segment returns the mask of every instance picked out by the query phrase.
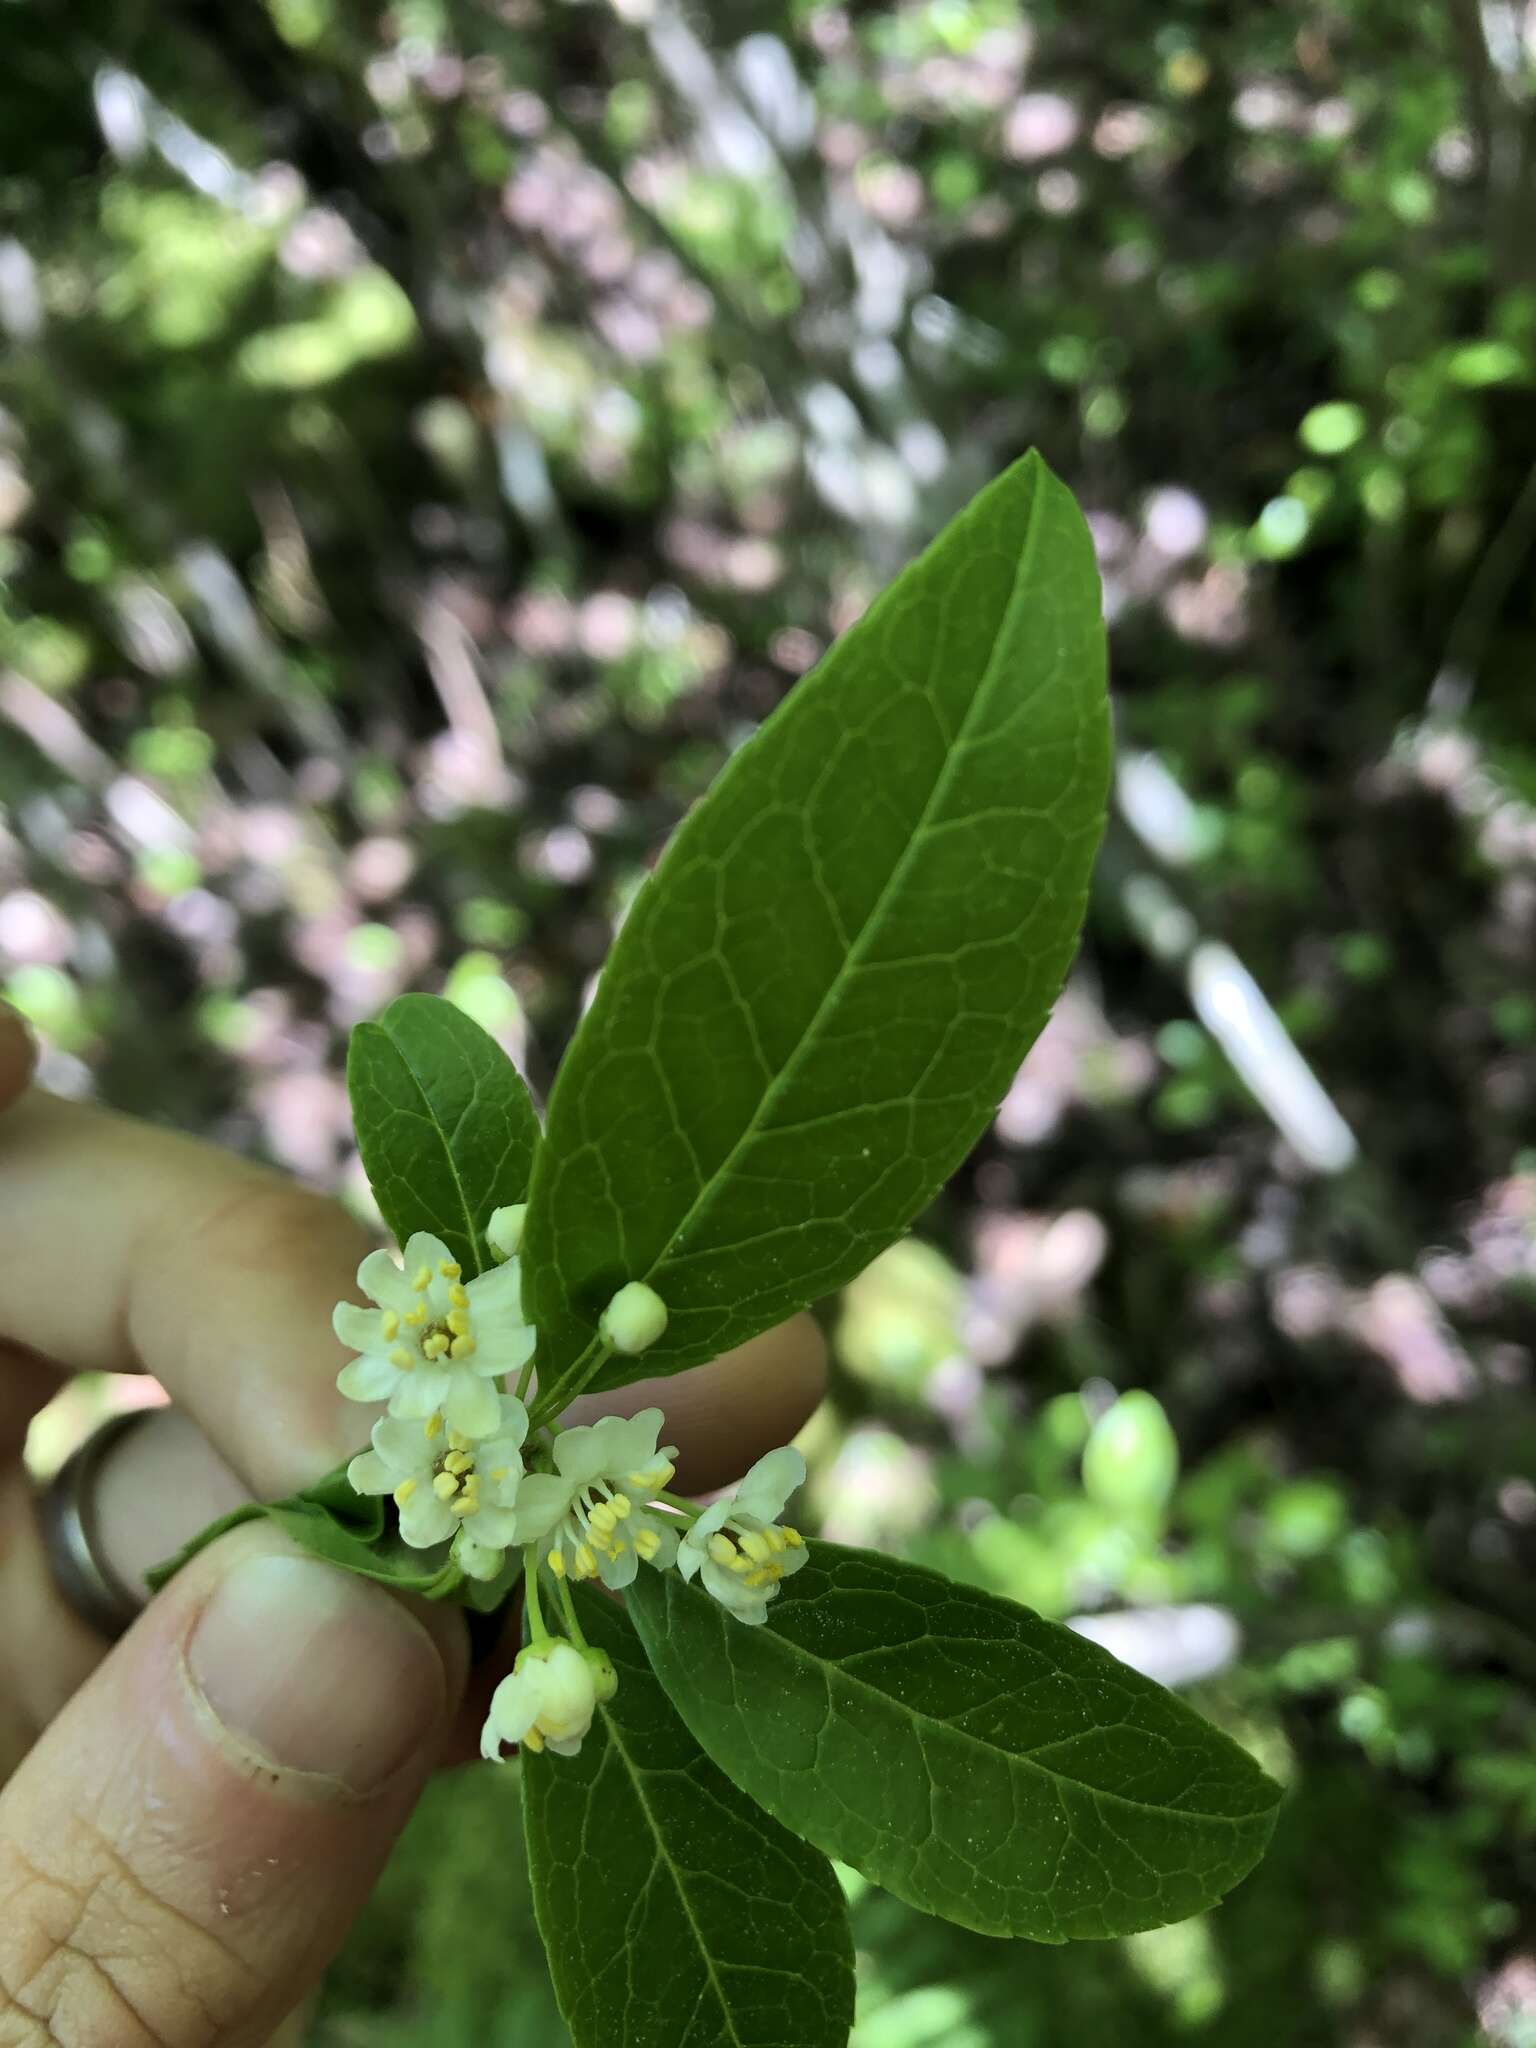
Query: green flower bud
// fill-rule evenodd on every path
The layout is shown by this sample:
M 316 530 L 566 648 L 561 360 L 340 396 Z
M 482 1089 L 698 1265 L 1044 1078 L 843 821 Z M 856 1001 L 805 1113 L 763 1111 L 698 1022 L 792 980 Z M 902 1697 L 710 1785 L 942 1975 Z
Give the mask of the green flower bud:
M 500 1260 L 504 1261 L 516 1255 L 520 1248 L 527 1211 L 527 1204 L 517 1204 L 497 1208 L 492 1214 L 485 1228 L 485 1235 Z
M 665 1305 L 653 1289 L 641 1282 L 631 1282 L 617 1292 L 602 1315 L 599 1327 L 601 1336 L 618 1352 L 628 1355 L 638 1354 L 648 1349 L 661 1337 L 667 1327 L 668 1317 Z

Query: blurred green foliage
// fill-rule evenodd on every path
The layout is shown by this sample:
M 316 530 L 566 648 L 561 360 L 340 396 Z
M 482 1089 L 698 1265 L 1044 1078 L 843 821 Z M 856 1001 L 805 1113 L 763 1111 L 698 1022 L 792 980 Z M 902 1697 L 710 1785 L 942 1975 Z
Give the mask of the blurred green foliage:
M 1034 441 L 1085 502 L 1104 568 L 1125 759 L 1081 970 L 983 1146 L 924 1224 L 833 1311 L 833 1397 L 810 1431 L 815 1508 L 833 1536 L 887 1543 L 1091 1628 L 1180 1681 L 1284 1775 L 1292 1793 L 1272 1857 L 1218 1915 L 1098 1953 L 971 1940 L 858 1890 L 862 2048 L 1014 2048 L 1064 2039 L 1320 2048 L 1532 2048 L 1536 2008 L 1536 1496 L 1530 1319 L 1536 1275 L 1536 722 L 1536 32 L 1529 7 L 1462 0 L 1315 0 L 1287 9 L 1001 0 L 680 11 L 670 0 L 402 0 L 396 5 L 10 0 L 0 114 L 0 984 L 48 1037 L 48 1079 L 269 1155 L 362 1205 L 339 1077 L 344 1031 L 407 985 L 444 988 L 547 1081 L 618 917 L 681 808 L 894 568 L 1003 462 Z M 559 2042 L 529 1923 L 511 1775 L 440 1783 L 330 1985 L 314 2038 L 342 2043 Z

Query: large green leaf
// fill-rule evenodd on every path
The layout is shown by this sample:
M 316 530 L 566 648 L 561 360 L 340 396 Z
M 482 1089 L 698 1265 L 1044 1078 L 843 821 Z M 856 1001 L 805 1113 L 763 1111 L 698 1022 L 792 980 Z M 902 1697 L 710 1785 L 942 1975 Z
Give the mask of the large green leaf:
M 1125 1935 L 1208 1909 L 1254 1865 L 1268 1841 L 1280 1793 L 1245 1751 L 1159 1686 L 1123 1666 L 1100 1647 L 1015 1605 L 888 1557 L 819 1543 L 773 1604 L 766 1625 L 746 1628 L 674 1573 L 643 1573 L 628 1597 L 657 1676 L 701 1744 L 723 1771 L 789 1827 L 916 1906 L 982 1932 L 1048 1941 Z
M 612 1360 L 597 1385 L 678 1369 L 737 1344 L 851 1277 L 909 1224 L 981 1133 L 1058 994 L 1077 939 L 1107 786 L 1108 740 L 1098 579 L 1090 539 L 1070 494 L 1033 455 L 992 484 L 889 589 L 741 751 L 681 828 L 625 923 L 555 1087 L 530 1200 L 527 1303 L 540 1331 L 540 1379 L 548 1386 L 588 1349 L 602 1308 L 622 1282 L 647 1279 L 671 1310 L 668 1334 L 639 1360 Z
M 524 1753 L 524 1811 L 536 1909 L 562 2011 L 578 2048 L 843 2048 L 853 2017 L 852 1951 L 845 1901 L 827 1860 L 762 1812 L 709 1762 L 672 1709 L 620 1608 L 594 1594 L 580 1593 L 577 1607 L 587 1638 L 610 1654 L 620 1679 L 617 1695 L 599 1713 L 577 1759 Z
M 429 1231 L 440 1237 L 470 1277 L 494 1262 L 482 1234 L 493 1209 L 525 1200 L 540 1135 L 538 1119 L 524 1083 L 508 1056 L 482 1028 L 444 999 L 408 994 L 391 1003 L 376 1021 L 355 1027 L 349 1048 L 347 1078 L 359 1150 L 382 1215 L 402 1246 L 413 1231 Z

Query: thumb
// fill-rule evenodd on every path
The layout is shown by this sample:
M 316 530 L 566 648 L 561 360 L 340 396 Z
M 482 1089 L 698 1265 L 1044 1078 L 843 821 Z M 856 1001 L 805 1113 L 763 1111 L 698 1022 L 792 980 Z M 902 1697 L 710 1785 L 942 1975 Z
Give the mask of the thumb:
M 36 2038 L 84 2048 L 242 2048 L 265 2041 L 331 1960 L 434 1764 L 462 1688 L 467 1657 L 463 1620 L 452 1611 L 410 1608 L 378 1587 L 305 1557 L 266 1526 L 240 1530 L 202 1555 L 155 1601 L 50 1726 L 0 1795 L 0 2040 Z

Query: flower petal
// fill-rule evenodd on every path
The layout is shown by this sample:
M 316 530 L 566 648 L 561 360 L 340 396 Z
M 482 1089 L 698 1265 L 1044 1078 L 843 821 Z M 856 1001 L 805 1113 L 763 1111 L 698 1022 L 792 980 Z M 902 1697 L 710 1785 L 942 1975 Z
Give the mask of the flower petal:
M 450 1429 L 471 1440 L 481 1439 L 497 1427 L 500 1417 L 499 1390 L 486 1381 L 460 1372 L 454 1374 L 444 1407 L 445 1420 Z
M 352 1459 L 347 1469 L 348 1482 L 357 1494 L 372 1496 L 392 1493 L 400 1482 L 398 1476 L 374 1450 L 368 1450 Z
M 428 1486 L 421 1486 L 409 1498 L 399 1514 L 400 1532 L 403 1539 L 409 1546 L 419 1549 L 433 1548 L 445 1542 L 456 1533 L 460 1522 Z
M 404 1278 L 408 1287 L 412 1287 L 416 1275 L 422 1266 L 427 1266 L 436 1276 L 439 1263 L 452 1262 L 451 1255 L 442 1240 L 431 1232 L 413 1232 L 404 1247 Z
M 557 1470 L 575 1492 L 600 1477 L 605 1468 L 605 1442 L 599 1425 L 573 1427 L 562 1431 L 555 1441 L 554 1458 Z
M 638 1573 L 639 1559 L 632 1545 L 626 1542 L 615 1558 L 599 1553 L 599 1573 L 603 1584 L 611 1590 L 620 1591 L 632 1584 Z
M 420 1421 L 385 1417 L 375 1424 L 372 1434 L 373 1447 L 383 1461 L 397 1472 L 397 1480 L 429 1468 L 435 1461 L 434 1444 Z
M 486 1503 L 464 1528 L 463 1539 L 490 1548 L 504 1551 L 513 1545 L 517 1519 L 511 1506 L 497 1506 Z
M 451 1385 L 450 1375 L 442 1371 L 419 1367 L 413 1371 L 395 1375 L 395 1389 L 390 1398 L 390 1412 L 393 1417 L 423 1422 L 444 1405 Z
M 768 1452 L 753 1465 L 735 1490 L 735 1500 L 739 1509 L 766 1522 L 777 1521 L 788 1499 L 805 1480 L 806 1467 L 803 1455 L 791 1445 Z
M 336 1303 L 332 1316 L 332 1328 L 339 1341 L 352 1351 L 358 1353 L 374 1351 L 383 1352 L 388 1348 L 382 1333 L 382 1316 L 378 1308 L 368 1309 L 348 1301 Z
M 573 1496 L 573 1488 L 556 1474 L 532 1473 L 524 1477 L 518 1490 L 516 1504 L 516 1541 L 521 1544 L 538 1541 L 550 1533 L 568 1512 Z
M 340 1392 L 348 1398 L 363 1402 L 371 1402 L 389 1398 L 400 1384 L 402 1377 L 386 1358 L 371 1354 L 354 1358 L 338 1375 L 336 1384 Z
M 381 1248 L 365 1256 L 358 1270 L 357 1279 L 360 1290 L 381 1307 L 404 1313 L 414 1305 L 415 1297 L 408 1278 L 394 1258 Z

